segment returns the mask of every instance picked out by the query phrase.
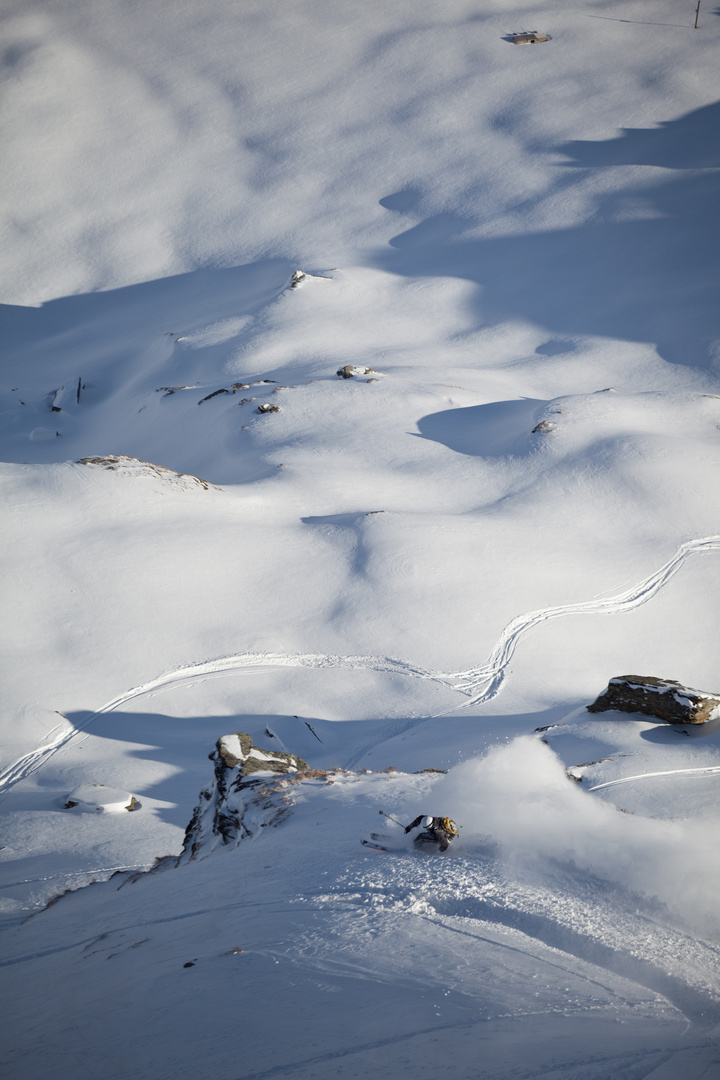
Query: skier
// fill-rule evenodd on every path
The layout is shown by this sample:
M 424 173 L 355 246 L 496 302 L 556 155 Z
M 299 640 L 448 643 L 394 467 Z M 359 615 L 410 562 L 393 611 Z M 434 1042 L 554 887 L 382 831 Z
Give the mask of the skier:
M 446 851 L 450 843 L 458 834 L 458 828 L 454 821 L 447 817 L 437 817 L 419 815 L 412 823 L 405 827 L 406 834 L 419 827 L 423 830 L 414 838 L 414 845 L 420 848 L 427 844 L 436 844 L 440 852 Z

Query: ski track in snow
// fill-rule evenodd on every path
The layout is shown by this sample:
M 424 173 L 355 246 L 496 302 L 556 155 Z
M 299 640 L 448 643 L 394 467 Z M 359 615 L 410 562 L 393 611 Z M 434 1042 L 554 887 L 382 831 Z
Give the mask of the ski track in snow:
M 720 550 L 720 536 L 715 535 L 690 541 L 680 546 L 672 558 L 652 575 L 626 591 L 610 597 L 534 611 L 517 617 L 506 626 L 485 665 L 464 672 L 436 676 L 443 681 L 453 680 L 453 687 L 470 695 L 470 700 L 461 707 L 467 708 L 492 699 L 498 694 L 505 677 L 506 669 L 521 639 L 540 624 L 561 617 L 577 614 L 617 614 L 631 611 L 653 598 L 671 579 L 690 556 L 699 552 Z
M 720 773 L 720 766 L 708 766 L 692 768 L 671 770 L 645 773 L 627 777 L 620 778 L 593 786 L 587 790 L 591 791 L 595 791 L 606 788 L 643 779 L 667 776 L 675 776 L 692 774 L 699 775 L 710 775 Z
M 561 617 L 584 614 L 622 614 L 641 606 L 657 595 L 693 554 L 720 550 L 720 535 L 712 535 L 683 543 L 668 562 L 644 580 L 621 593 L 605 598 L 541 609 L 520 615 L 507 624 L 485 663 L 477 667 L 458 672 L 432 672 L 404 661 L 386 657 L 321 654 L 244 653 L 208 660 L 169 672 L 121 694 L 90 715 L 85 722 L 69 731 L 60 729 L 52 742 L 44 741 L 42 745 L 24 755 L 0 773 L 0 799 L 16 784 L 34 773 L 61 748 L 83 731 L 97 718 L 141 697 L 171 688 L 184 681 L 247 669 L 277 668 L 354 669 L 402 675 L 435 682 L 466 695 L 468 699 L 458 708 L 469 708 L 491 700 L 499 694 L 517 646 L 525 636 L 542 624 Z
M 40 884 L 64 879 L 89 877 L 95 874 L 113 874 L 117 872 L 130 872 L 149 868 L 153 865 L 151 861 L 146 863 L 105 867 L 96 867 L 91 869 L 48 875 L 35 878 L 21 879 L 0 884 L 0 889 L 6 889 L 18 887 L 28 884 Z

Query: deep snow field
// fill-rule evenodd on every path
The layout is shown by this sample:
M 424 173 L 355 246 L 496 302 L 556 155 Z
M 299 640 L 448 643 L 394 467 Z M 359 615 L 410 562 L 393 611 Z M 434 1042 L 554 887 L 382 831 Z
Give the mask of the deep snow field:
M 533 0 L 176 0 L 3 0 L 0 69 L 3 243 L 0 247 L 3 706 L 0 735 L 0 1063 L 11 1080 L 323 1080 L 372 1077 L 376 1080 L 717 1080 L 720 1062 L 720 720 L 680 729 L 639 714 L 585 711 L 614 675 L 653 675 L 720 692 L 720 305 L 719 301 L 720 7 L 687 0 L 577 0 L 548 7 Z M 180 850 L 220 735 L 247 731 L 257 746 L 300 754 L 314 774 L 283 789 L 281 818 L 258 819 L 249 838 L 145 870 Z M 419 855 L 379 809 L 406 823 L 421 812 L 452 815 L 463 828 L 445 856 Z M 388 855 L 359 845 L 377 828 L 392 837 Z M 518 47 L 509 35 L 537 28 L 552 40 Z

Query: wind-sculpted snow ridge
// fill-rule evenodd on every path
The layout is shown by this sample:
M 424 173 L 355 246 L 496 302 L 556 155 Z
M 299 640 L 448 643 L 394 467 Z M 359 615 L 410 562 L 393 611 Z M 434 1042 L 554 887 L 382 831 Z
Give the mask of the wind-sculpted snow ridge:
M 693 554 L 720 550 L 720 534 L 687 541 L 679 547 L 671 559 L 655 572 L 626 591 L 607 598 L 540 609 L 516 617 L 503 630 L 487 661 L 482 666 L 458 672 L 433 672 L 399 659 L 366 655 L 348 656 L 329 654 L 240 653 L 203 661 L 167 672 L 116 697 L 91 714 L 81 725 L 60 733 L 55 740 L 27 753 L 0 773 L 0 796 L 15 784 L 33 773 L 58 750 L 97 718 L 143 696 L 185 681 L 244 669 L 284 667 L 294 668 L 363 670 L 400 675 L 434 682 L 468 696 L 459 708 L 469 708 L 491 700 L 499 694 L 510 662 L 520 641 L 535 628 L 553 619 L 578 614 L 619 614 L 631 611 L 654 598 Z

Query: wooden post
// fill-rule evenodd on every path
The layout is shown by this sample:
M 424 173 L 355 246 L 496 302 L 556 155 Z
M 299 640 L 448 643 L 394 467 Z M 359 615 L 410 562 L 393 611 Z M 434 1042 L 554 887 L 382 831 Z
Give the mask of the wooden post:
M 695 19 L 694 28 L 697 28 L 698 24 L 698 20 L 700 4 L 701 0 L 698 0 L 696 11 L 696 15 Z

